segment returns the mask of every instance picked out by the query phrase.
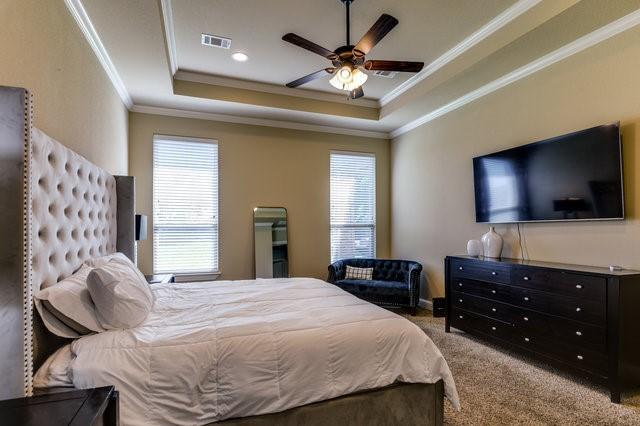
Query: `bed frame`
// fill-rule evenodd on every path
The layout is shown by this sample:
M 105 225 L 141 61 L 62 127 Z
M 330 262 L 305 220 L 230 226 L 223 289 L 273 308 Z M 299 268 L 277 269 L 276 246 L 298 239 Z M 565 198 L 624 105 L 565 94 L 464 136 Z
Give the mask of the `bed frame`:
M 443 425 L 443 418 L 444 382 L 441 380 L 434 384 L 398 384 L 382 388 L 351 394 L 325 401 L 314 403 L 277 413 L 226 420 L 208 425 L 222 424 L 226 426 L 266 426 L 271 425 L 288 426 L 309 425 L 313 426 L 330 425 L 356 425 L 361 426 L 388 425 L 401 425 L 405 426 L 420 425 Z
M 0 213 L 0 296 L 0 399 L 33 395 L 32 378 L 34 372 L 50 354 L 63 344 L 65 340 L 54 336 L 46 330 L 38 316 L 33 314 L 33 294 L 71 275 L 86 259 L 119 251 L 134 260 L 134 198 L 134 178 L 127 176 L 113 176 L 32 126 L 33 105 L 31 93 L 25 89 L 0 86 L 0 196 L 2 207 Z M 227 420 L 221 423 L 230 425 L 295 424 L 404 424 L 441 425 L 443 420 L 443 382 L 432 384 L 398 384 L 390 387 L 353 394 L 288 410 L 281 413 Z

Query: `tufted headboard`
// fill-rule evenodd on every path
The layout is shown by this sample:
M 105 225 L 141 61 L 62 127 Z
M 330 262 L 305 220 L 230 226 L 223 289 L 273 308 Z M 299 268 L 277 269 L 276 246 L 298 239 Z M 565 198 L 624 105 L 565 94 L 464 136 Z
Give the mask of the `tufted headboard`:
M 33 129 L 31 141 L 31 194 L 32 218 L 32 288 L 34 293 L 43 288 L 51 286 L 74 273 L 85 260 L 115 252 L 117 243 L 117 204 L 116 181 L 113 176 L 46 135 L 38 129 Z
M 0 135 L 2 135 L 3 118 L 13 109 L 23 110 L 24 114 L 17 123 L 22 130 L 19 140 L 14 136 L 1 140 L 1 144 L 17 146 L 23 154 L 19 170 L 22 202 L 17 205 L 15 214 L 22 219 L 21 246 L 21 286 L 23 295 L 21 303 L 22 317 L 20 323 L 14 326 L 23 329 L 23 394 L 30 395 L 32 373 L 64 340 L 53 335 L 45 329 L 39 317 L 33 314 L 33 295 L 42 288 L 51 286 L 74 273 L 85 260 L 120 251 L 133 260 L 135 247 L 134 181 L 132 177 L 112 175 L 35 128 L 31 128 L 31 97 L 25 89 L 0 87 Z M 0 195 L 3 187 L 16 186 L 7 176 L 0 176 Z M 15 366 L 5 365 L 0 357 L 0 377 Z M 3 327 L 13 327 L 9 320 Z

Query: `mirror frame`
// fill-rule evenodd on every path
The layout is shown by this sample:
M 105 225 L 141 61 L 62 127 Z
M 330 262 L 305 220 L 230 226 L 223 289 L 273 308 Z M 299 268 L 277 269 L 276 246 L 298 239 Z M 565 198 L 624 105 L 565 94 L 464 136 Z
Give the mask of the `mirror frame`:
M 253 208 L 253 221 L 252 225 L 253 233 L 252 231 L 253 239 L 253 250 L 254 254 L 253 271 L 253 276 L 256 280 L 256 266 L 255 243 L 256 245 L 255 236 L 255 214 L 258 209 L 282 209 L 285 211 L 287 222 L 286 236 L 287 240 L 287 260 L 288 264 L 287 271 L 287 278 L 290 278 L 290 265 L 291 263 L 290 258 L 289 241 L 290 243 L 289 236 L 288 227 L 289 223 L 288 210 L 286 207 L 280 206 L 264 206 L 260 205 Z

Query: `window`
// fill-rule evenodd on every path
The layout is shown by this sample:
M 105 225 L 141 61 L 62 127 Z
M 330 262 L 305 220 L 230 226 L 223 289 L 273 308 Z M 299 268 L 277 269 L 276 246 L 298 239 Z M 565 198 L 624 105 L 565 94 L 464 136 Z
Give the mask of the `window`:
M 156 136 L 153 145 L 153 263 L 154 273 L 163 273 L 168 272 L 180 274 L 214 273 L 219 271 L 218 243 L 219 224 L 218 219 L 218 147 L 215 141 Z
M 371 154 L 332 152 L 330 156 L 330 210 L 331 244 L 331 262 L 345 258 L 375 258 L 375 238 L 376 234 L 375 203 L 375 156 Z

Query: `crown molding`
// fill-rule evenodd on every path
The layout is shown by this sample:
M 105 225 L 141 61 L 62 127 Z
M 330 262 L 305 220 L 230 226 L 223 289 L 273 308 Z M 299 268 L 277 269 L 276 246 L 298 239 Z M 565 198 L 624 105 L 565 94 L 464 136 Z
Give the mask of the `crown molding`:
M 130 111 L 151 114 L 271 127 L 385 139 L 395 138 L 433 120 L 524 78 L 640 24 L 640 9 L 633 12 L 594 31 L 467 94 L 408 123 L 401 126 L 389 133 L 277 120 L 228 115 L 134 104 L 107 51 L 80 0 L 64 0 L 67 7 L 92 49 L 124 104 Z M 440 69 L 527 11 L 539 4 L 542 0 L 519 0 L 518 2 L 467 38 L 431 63 L 422 71 L 387 94 L 378 102 L 383 106 Z M 159 0 L 164 24 L 168 59 L 172 74 L 178 72 L 177 61 L 171 4 L 171 0 Z
M 539 4 L 543 0 L 520 0 L 441 56 L 429 64 L 421 71 L 389 92 L 379 100 L 373 100 L 367 99 L 367 106 L 382 107 L 442 68 L 523 14 Z M 171 0 L 160 0 L 164 25 L 168 58 L 172 75 L 180 74 L 180 79 L 197 82 L 217 84 L 230 87 L 244 87 L 248 84 L 255 86 L 254 90 L 270 93 L 282 94 L 284 87 L 277 87 L 271 84 L 243 81 L 237 82 L 233 79 L 179 69 L 177 62 L 177 55 L 175 43 L 174 28 L 171 7 Z M 322 96 L 331 97 L 333 102 L 346 102 L 343 98 L 331 93 L 319 92 L 301 89 L 296 89 L 293 96 L 308 98 Z M 287 94 L 291 95 L 293 90 L 289 89 Z
M 394 138 L 485 96 L 513 83 L 529 76 L 556 63 L 632 28 L 640 24 L 640 9 L 635 11 L 588 34 L 579 38 L 572 42 L 493 81 L 439 108 L 392 131 L 389 135 Z
M 82 32 L 109 78 L 125 106 L 129 109 L 133 106 L 133 102 L 110 57 L 80 0 L 64 0 L 66 5 Z
M 349 105 L 354 105 L 373 108 L 378 108 L 378 101 L 371 99 L 363 98 L 354 100 L 348 99 L 345 95 L 307 89 L 291 88 L 274 84 L 243 80 L 197 72 L 178 69 L 173 80 L 179 80 L 242 89 L 246 89 L 266 93 L 280 95 L 292 96 L 309 99 L 333 102 Z
M 539 4 L 543 0 L 519 0 L 519 1 L 462 41 L 429 64 L 424 69 L 401 84 L 382 97 L 378 102 L 381 107 L 386 105 L 408 90 L 427 78 L 448 64 L 516 19 L 526 12 Z
M 160 0 L 160 6 L 164 29 L 166 47 L 171 76 L 174 76 L 178 70 L 177 52 L 175 40 L 174 25 L 172 11 L 172 0 Z
M 361 130 L 294 122 L 230 115 L 169 108 L 144 105 L 133 105 L 130 111 L 138 113 L 197 119 L 230 123 L 253 125 L 295 130 L 347 135 L 380 139 L 390 139 L 390 135 L 385 132 L 381 132 Z

